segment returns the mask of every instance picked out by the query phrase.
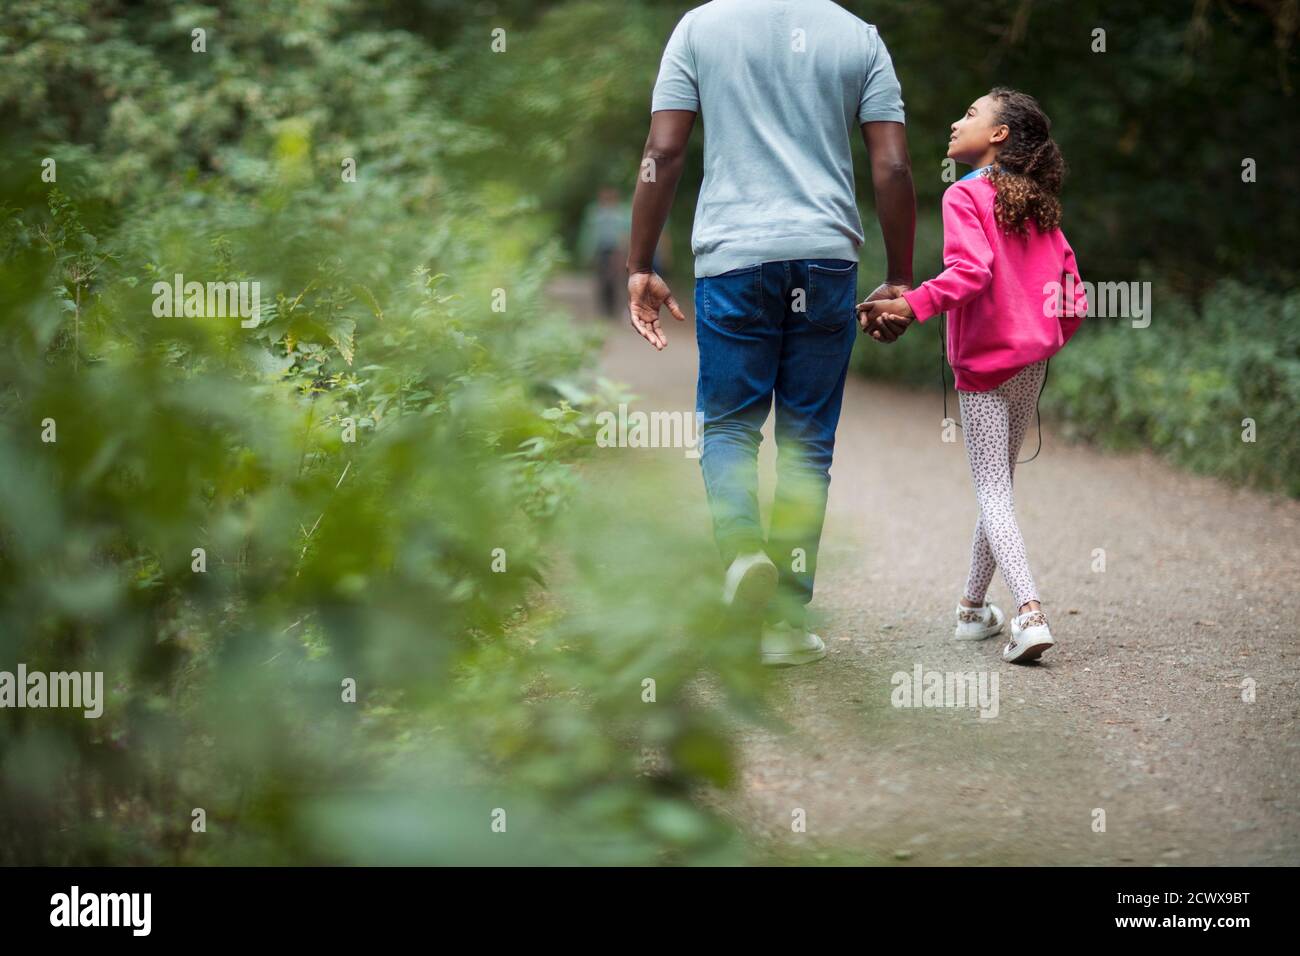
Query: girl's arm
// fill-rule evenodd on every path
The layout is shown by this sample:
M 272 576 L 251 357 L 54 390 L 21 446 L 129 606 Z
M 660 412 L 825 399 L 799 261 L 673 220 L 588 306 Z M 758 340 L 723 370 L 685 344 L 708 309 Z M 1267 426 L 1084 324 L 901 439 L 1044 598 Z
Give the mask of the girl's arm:
M 945 270 L 938 276 L 903 294 L 916 320 L 922 321 L 936 314 L 959 307 L 983 291 L 991 281 L 993 255 L 972 190 L 954 186 L 943 196 L 944 260 Z
M 1078 329 L 1087 313 L 1088 303 L 1083 281 L 1080 276 L 1074 251 L 1066 239 L 1065 246 L 1063 289 L 1066 294 L 1070 291 L 1070 283 L 1073 282 L 1073 301 L 1063 299 L 1063 310 L 1060 320 L 1063 338 L 1063 343 L 1068 341 Z

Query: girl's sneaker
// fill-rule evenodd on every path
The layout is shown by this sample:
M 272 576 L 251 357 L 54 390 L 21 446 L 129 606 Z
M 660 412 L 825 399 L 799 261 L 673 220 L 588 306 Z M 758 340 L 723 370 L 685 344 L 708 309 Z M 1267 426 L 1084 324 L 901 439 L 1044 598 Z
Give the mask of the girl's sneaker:
M 957 620 L 954 636 L 956 640 L 983 640 L 996 634 L 1002 629 L 1005 617 L 1001 609 L 994 605 L 986 603 L 979 608 L 971 608 L 959 604 L 956 610 Z
M 1047 619 L 1041 610 L 1026 612 L 1012 619 L 1012 638 L 1003 648 L 1002 656 L 1005 661 L 1022 663 L 1038 659 L 1043 653 L 1054 645 L 1055 641 L 1048 627 Z

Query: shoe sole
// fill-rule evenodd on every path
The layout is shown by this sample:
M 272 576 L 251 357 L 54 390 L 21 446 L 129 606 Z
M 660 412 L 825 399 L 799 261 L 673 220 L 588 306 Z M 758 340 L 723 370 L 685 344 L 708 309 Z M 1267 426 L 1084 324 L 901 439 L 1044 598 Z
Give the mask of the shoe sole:
M 1017 663 L 1039 659 L 1044 652 L 1055 646 L 1055 641 L 1041 641 L 1027 647 L 1020 653 L 1013 657 L 1003 656 L 1004 661 L 1008 662 Z
M 778 582 L 778 572 L 774 565 L 766 563 L 757 563 L 748 568 L 738 583 L 734 594 L 728 604 L 731 606 L 762 610 L 769 604 L 775 592 Z
M 973 633 L 966 633 L 954 632 L 953 640 L 960 641 L 965 641 L 984 640 L 997 634 L 1003 630 L 1003 625 L 999 624 L 995 627 L 986 628 L 982 631 Z
M 824 647 L 819 650 L 813 650 L 793 652 L 773 653 L 763 653 L 762 662 L 765 666 L 778 667 L 792 667 L 815 662 L 822 659 L 827 655 Z

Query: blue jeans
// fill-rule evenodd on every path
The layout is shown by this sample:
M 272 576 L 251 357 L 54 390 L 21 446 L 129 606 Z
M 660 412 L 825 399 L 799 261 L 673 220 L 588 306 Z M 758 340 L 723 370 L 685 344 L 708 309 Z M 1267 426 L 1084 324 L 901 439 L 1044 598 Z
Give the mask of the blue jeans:
M 701 464 L 713 519 L 715 537 L 725 565 L 738 554 L 765 549 L 779 570 L 779 605 L 799 612 L 812 598 L 818 546 L 824 520 L 834 442 L 850 355 L 858 329 L 855 313 L 857 263 L 838 259 L 808 259 L 767 262 L 695 281 L 696 328 L 700 359 L 696 409 L 702 414 Z M 757 460 L 762 428 L 775 397 L 778 476 L 769 534 L 764 538 L 759 514 Z

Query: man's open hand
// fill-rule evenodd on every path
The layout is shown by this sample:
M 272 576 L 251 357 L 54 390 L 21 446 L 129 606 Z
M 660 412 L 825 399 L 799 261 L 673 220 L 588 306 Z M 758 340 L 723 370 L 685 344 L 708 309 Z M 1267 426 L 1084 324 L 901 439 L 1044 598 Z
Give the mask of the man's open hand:
M 660 327 L 660 308 L 666 306 L 673 317 L 679 321 L 685 321 L 685 316 L 664 280 L 654 272 L 632 273 L 628 279 L 628 294 L 630 319 L 633 329 L 658 350 L 665 349 L 668 340 Z

